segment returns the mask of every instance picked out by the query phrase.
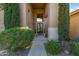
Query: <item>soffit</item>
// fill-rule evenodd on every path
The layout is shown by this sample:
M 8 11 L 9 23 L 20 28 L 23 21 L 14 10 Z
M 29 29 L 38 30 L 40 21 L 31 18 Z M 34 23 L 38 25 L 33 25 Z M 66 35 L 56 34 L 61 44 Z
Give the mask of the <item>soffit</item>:
M 33 3 L 31 4 L 33 9 L 44 9 L 45 7 L 45 3 Z
M 39 14 L 41 14 L 39 16 L 43 14 L 44 14 L 45 8 L 46 3 L 31 3 L 32 8 L 34 13 Z

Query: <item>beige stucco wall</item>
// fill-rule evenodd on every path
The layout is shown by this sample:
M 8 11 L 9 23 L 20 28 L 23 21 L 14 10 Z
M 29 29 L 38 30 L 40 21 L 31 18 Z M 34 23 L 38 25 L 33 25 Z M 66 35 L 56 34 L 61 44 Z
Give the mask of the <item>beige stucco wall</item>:
M 79 37 L 79 13 L 77 13 L 75 14 L 70 16 L 70 37 L 73 38 Z
M 49 23 L 49 27 L 57 27 L 58 25 L 58 3 L 49 3 L 48 6 L 48 15 Z
M 28 3 L 20 3 L 20 15 L 21 23 L 20 23 L 22 27 L 28 26 L 28 27 L 32 28 L 33 27 L 32 24 L 33 24 L 32 17 L 32 8 L 30 4 Z
M 33 12 L 33 28 L 36 29 L 36 24 L 37 14 Z
M 0 10 L 0 32 L 4 30 L 4 10 Z
M 58 36 L 59 38 L 58 33 L 58 3 L 49 3 L 48 6 L 48 36 L 49 40 L 58 41 Z
M 21 3 L 19 4 L 20 8 L 20 26 L 22 27 L 26 27 L 27 25 L 27 19 L 26 14 L 27 16 L 26 12 L 27 14 L 27 8 L 26 10 L 27 4 L 23 3 Z
M 33 17 L 32 12 L 32 8 L 31 4 L 28 4 L 28 9 L 27 7 L 28 11 L 28 14 L 27 12 L 28 17 L 27 21 L 28 19 L 28 26 L 31 28 L 33 28 Z
M 45 22 L 45 31 L 49 30 L 48 29 L 48 4 L 46 4 L 45 9 L 44 16 L 43 14 L 43 19 Z

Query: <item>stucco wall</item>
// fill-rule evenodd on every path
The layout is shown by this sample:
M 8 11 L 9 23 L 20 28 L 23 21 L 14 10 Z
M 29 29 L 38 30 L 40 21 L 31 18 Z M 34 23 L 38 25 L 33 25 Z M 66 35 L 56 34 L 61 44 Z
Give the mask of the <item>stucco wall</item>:
M 47 32 L 48 28 L 48 4 L 46 4 L 45 8 L 45 12 L 43 16 L 43 18 L 45 22 L 45 29 Z
M 0 32 L 4 30 L 4 10 L 0 10 Z
M 70 37 L 73 38 L 79 37 L 79 13 L 77 13 L 75 14 L 70 16 Z
M 32 28 L 32 9 L 30 4 L 28 3 L 20 3 L 20 17 L 21 21 L 20 22 L 22 23 L 20 23 L 23 28 L 24 25 L 24 27 L 28 26 L 28 27 Z
M 48 6 L 48 17 L 49 23 L 49 27 L 54 27 L 55 29 L 58 25 L 58 3 L 49 3 Z
M 58 41 L 58 3 L 49 3 L 48 6 L 48 25 L 49 23 L 48 28 L 48 36 L 49 40 Z
M 32 12 L 32 8 L 31 4 L 28 4 L 28 14 L 27 12 L 28 16 L 28 20 L 27 18 L 28 22 L 28 26 L 31 28 L 33 28 L 33 21 Z
M 27 19 L 26 14 L 27 16 L 26 12 L 27 14 L 27 8 L 26 10 L 27 4 L 23 3 L 21 3 L 19 4 L 20 8 L 20 26 L 22 27 L 26 27 L 27 25 Z

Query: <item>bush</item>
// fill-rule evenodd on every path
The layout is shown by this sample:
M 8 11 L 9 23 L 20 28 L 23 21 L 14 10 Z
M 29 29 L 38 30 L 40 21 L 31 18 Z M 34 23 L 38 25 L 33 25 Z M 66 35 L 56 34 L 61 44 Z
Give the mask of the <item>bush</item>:
M 60 44 L 56 42 L 50 41 L 49 40 L 45 46 L 47 52 L 53 55 L 57 55 L 60 51 Z
M 4 31 L 0 33 L 0 41 L 1 45 L 4 45 L 6 47 L 2 49 L 7 49 L 11 51 L 18 51 L 18 50 L 26 48 L 27 46 L 31 44 L 31 40 L 32 41 L 34 37 L 34 33 L 31 29 L 22 27 L 21 28 L 17 27 L 18 28 L 12 28 Z
M 76 39 L 75 38 L 72 42 L 71 40 L 70 46 L 70 50 L 71 54 L 75 55 L 79 55 L 79 38 Z
M 61 41 L 66 39 L 69 40 L 66 38 L 69 38 L 70 26 L 70 22 L 69 9 L 69 3 L 59 3 L 59 11 L 58 15 L 59 13 L 58 20 L 58 28 L 59 40 Z M 62 12 L 61 13 L 61 11 L 62 11 Z
M 4 5 L 4 23 L 5 29 L 9 29 L 15 27 L 19 27 L 20 25 L 20 8 L 18 3 L 7 3 L 2 5 Z

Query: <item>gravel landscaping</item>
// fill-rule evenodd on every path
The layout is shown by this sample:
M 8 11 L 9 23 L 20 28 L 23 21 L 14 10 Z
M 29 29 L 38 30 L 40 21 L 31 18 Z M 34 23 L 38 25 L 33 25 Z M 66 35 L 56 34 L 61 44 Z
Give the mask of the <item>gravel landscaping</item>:
M 4 46 L 0 45 L 0 56 L 28 56 L 28 54 L 31 48 L 31 45 L 26 47 L 25 49 L 14 52 L 2 49 L 6 46 L 2 45 Z
M 15 52 L 11 52 L 6 50 L 0 50 L 0 56 L 27 56 L 30 50 L 30 46 L 29 48 L 27 48 L 23 50 Z

